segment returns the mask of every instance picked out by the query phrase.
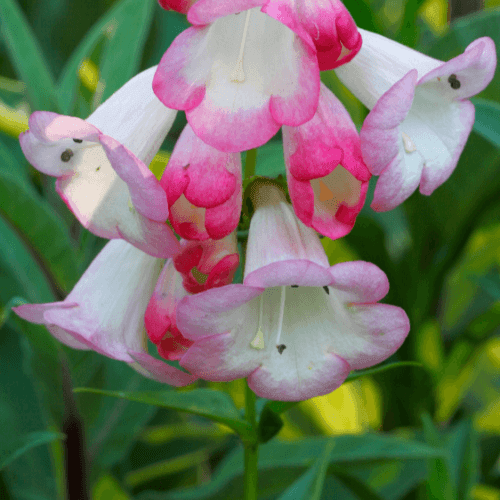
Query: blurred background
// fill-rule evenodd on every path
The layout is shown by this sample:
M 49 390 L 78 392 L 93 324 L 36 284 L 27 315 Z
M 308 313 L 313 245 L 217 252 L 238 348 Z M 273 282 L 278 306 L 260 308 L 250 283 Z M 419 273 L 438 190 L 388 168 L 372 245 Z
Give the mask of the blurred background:
M 141 377 L 126 365 L 91 352 L 73 351 L 54 340 L 43 327 L 22 322 L 9 309 L 22 302 L 62 301 L 105 242 L 83 229 L 56 194 L 53 179 L 39 173 L 26 162 L 18 143 L 18 134 L 28 128 L 28 117 L 34 110 L 48 110 L 84 118 L 138 71 L 157 64 L 170 43 L 188 24 L 184 15 L 163 11 L 154 0 L 1 0 L 0 19 L 0 499 L 76 499 L 66 491 L 88 491 L 91 499 L 242 499 L 242 459 L 237 436 L 227 428 L 204 419 L 153 406 L 91 394 L 72 394 L 72 387 L 89 387 L 119 391 L 174 390 Z M 375 263 L 388 274 L 392 289 L 384 301 L 404 308 L 410 317 L 411 331 L 404 345 L 389 361 L 417 361 L 423 366 L 398 368 L 347 383 L 331 394 L 300 403 L 281 415 L 285 424 L 276 439 L 261 447 L 260 499 L 278 499 L 295 478 L 305 473 L 334 435 L 332 457 L 323 473 L 323 487 L 315 498 L 368 499 L 447 499 L 500 500 L 500 72 L 488 88 L 475 99 L 476 123 L 454 175 L 429 198 L 417 193 L 392 212 L 377 214 L 370 209 L 371 193 L 351 234 L 339 241 L 322 240 L 331 263 L 359 259 Z M 459 0 L 450 5 L 446 0 L 345 0 L 345 4 L 360 27 L 382 34 L 444 61 L 459 54 L 476 38 L 490 35 L 500 49 L 500 0 Z M 257 174 L 275 177 L 285 173 L 280 135 L 258 150 Z M 368 112 L 338 81 L 333 72 L 323 72 L 322 79 L 345 104 L 358 128 Z M 186 121 L 181 113 L 150 168 L 159 176 Z M 198 384 L 227 392 L 239 409 L 245 404 L 243 380 L 227 384 Z

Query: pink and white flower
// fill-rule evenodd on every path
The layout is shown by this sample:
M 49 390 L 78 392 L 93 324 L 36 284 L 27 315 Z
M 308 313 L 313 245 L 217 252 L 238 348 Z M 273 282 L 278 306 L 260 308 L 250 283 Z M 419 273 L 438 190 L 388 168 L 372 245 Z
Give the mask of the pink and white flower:
M 180 359 L 187 349 L 193 342 L 185 338 L 178 329 L 176 323 L 176 308 L 179 301 L 185 296 L 212 288 L 226 285 L 231 283 L 239 263 L 236 234 L 234 233 L 223 239 L 219 240 L 206 240 L 202 242 L 190 241 L 181 241 L 182 251 L 174 258 L 167 261 L 161 273 L 145 313 L 145 325 L 150 340 L 157 346 L 160 356 L 166 359 Z
M 449 178 L 455 167 L 474 123 L 474 106 L 468 99 L 485 88 L 492 79 L 496 65 L 495 43 L 488 37 L 479 38 L 469 45 L 464 53 L 445 63 L 427 56 L 384 37 L 361 29 L 364 45 L 355 59 L 335 70 L 341 80 L 371 111 L 364 123 L 360 134 L 363 157 L 372 174 L 380 176 L 376 188 L 372 208 L 378 211 L 390 210 L 400 204 L 412 194 L 419 185 L 421 194 L 429 195 Z
M 173 259 L 176 270 L 182 274 L 184 288 L 191 293 L 196 293 L 231 283 L 239 264 L 239 256 L 238 252 L 236 232 L 233 232 L 228 236 L 220 240 L 188 241 L 181 241 L 181 252 Z
M 235 230 L 239 221 L 242 203 L 242 172 L 241 157 L 239 153 L 224 153 L 206 144 L 195 135 L 191 127 L 187 125 L 178 140 L 162 177 L 161 184 L 166 193 L 170 212 L 170 222 L 177 233 L 183 238 L 193 240 L 220 239 L 225 237 Z
M 168 259 L 163 268 L 145 312 L 145 324 L 147 333 L 149 338 L 157 347 L 159 355 L 165 359 L 172 360 L 180 359 L 187 349 L 192 345 L 192 341 L 186 339 L 178 329 L 176 325 L 176 308 L 178 303 L 181 299 L 189 294 L 183 286 L 183 276 L 176 270 L 172 259 Z
M 177 112 L 166 108 L 156 97 L 151 88 L 155 66 L 137 75 L 116 92 L 85 120 L 49 112 L 34 112 L 29 119 L 29 130 L 20 136 L 21 147 L 26 157 L 34 167 L 46 174 L 57 177 L 56 187 L 60 195 L 81 223 L 94 234 L 107 239 L 123 238 L 138 248 L 155 257 L 169 257 L 179 252 L 179 244 L 172 231 L 165 223 L 169 215 L 166 196 L 159 183 L 148 167 L 173 123 Z
M 267 2 L 262 11 L 295 30 L 297 26 L 301 26 L 310 36 L 315 46 L 320 70 L 330 70 L 348 62 L 359 52 L 362 44 L 362 38 L 352 17 L 341 1 L 337 0 L 272 0 Z
M 149 256 L 123 240 L 111 240 L 93 261 L 66 299 L 62 302 L 23 305 L 12 309 L 22 318 L 33 323 L 44 324 L 55 338 L 72 348 L 86 350 L 91 349 L 111 358 L 125 362 L 146 376 L 171 385 L 183 386 L 191 383 L 197 378 L 150 356 L 147 351 L 147 338 L 144 326 L 144 315 L 162 266 L 163 260 Z
M 178 36 L 163 56 L 153 82 L 153 89 L 160 100 L 169 108 L 186 111 L 187 120 L 198 137 L 211 146 L 226 152 L 237 152 L 257 147 L 265 143 L 278 131 L 282 124 L 297 126 L 311 119 L 317 107 L 319 92 L 319 69 L 315 44 L 306 29 L 288 16 L 296 8 L 286 3 L 264 0 L 199 0 L 188 10 L 188 20 L 193 25 Z M 177 2 L 165 2 L 170 7 Z M 186 8 L 184 3 L 177 8 Z
M 318 108 L 312 120 L 298 127 L 283 127 L 283 142 L 289 192 L 295 213 L 304 224 L 333 239 L 346 235 L 353 227 L 356 217 L 364 204 L 371 175 L 363 161 L 357 130 L 348 113 L 338 99 L 322 83 Z
M 362 262 L 347 262 L 330 267 L 317 234 L 297 219 L 291 206 L 284 201 L 284 196 L 275 186 L 262 186 L 254 192 L 253 201 L 257 209 L 251 223 L 247 249 L 244 284 L 226 286 L 183 298 L 177 308 L 177 326 L 193 344 L 181 358 L 180 364 L 194 374 L 207 380 L 224 381 L 245 377 L 256 395 L 277 400 L 301 400 L 331 392 L 341 385 L 351 370 L 369 367 L 384 360 L 396 351 L 404 340 L 409 330 L 408 318 L 401 308 L 376 302 L 385 296 L 389 287 L 385 274 L 373 264 Z

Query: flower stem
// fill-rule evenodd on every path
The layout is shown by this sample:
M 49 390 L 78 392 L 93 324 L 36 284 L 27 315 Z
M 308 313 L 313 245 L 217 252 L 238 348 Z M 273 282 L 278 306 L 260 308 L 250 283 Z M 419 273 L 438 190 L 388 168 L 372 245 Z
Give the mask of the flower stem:
M 245 406 L 246 419 L 251 424 L 255 431 L 255 440 L 244 442 L 244 463 L 245 467 L 244 478 L 244 500 L 256 500 L 257 498 L 258 461 L 258 443 L 256 431 L 257 431 L 257 424 L 255 402 L 256 404 L 256 396 L 246 383 Z
M 257 156 L 257 150 L 255 147 L 254 149 L 248 150 L 246 154 L 245 174 L 245 178 L 248 179 L 253 176 L 255 175 L 256 162 Z

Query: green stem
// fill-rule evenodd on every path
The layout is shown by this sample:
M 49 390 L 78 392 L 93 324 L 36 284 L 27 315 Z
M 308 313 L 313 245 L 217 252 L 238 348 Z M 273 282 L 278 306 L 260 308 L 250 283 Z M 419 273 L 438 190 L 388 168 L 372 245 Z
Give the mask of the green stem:
M 257 500 L 257 494 L 258 462 L 258 443 L 256 431 L 257 429 L 257 423 L 255 403 L 256 403 L 256 397 L 252 390 L 246 384 L 245 407 L 247 420 L 255 431 L 255 438 L 251 441 L 244 441 L 244 463 L 245 467 L 244 478 L 244 500 Z
M 245 173 L 245 178 L 248 179 L 253 176 L 255 175 L 256 162 L 257 156 L 257 150 L 256 148 L 254 149 L 248 150 L 246 154 Z

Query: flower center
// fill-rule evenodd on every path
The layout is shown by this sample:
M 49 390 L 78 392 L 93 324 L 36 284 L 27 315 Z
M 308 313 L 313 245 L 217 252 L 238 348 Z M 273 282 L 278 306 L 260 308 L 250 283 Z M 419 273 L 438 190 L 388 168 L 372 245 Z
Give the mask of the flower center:
M 231 81 L 235 83 L 243 83 L 245 80 L 245 76 L 243 68 L 243 59 L 244 51 L 248 30 L 251 12 L 251 10 L 248 10 L 246 16 L 240 48 L 239 54 L 231 77 Z
M 403 146 L 407 154 L 415 151 L 417 150 L 417 148 L 415 144 L 412 140 L 406 133 L 402 132 L 402 134 Z

